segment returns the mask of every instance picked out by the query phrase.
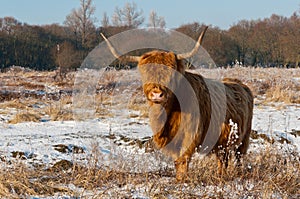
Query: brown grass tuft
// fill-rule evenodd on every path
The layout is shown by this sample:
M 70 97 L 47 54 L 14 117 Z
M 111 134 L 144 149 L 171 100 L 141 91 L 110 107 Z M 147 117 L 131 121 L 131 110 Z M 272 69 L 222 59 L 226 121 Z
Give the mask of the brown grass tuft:
M 240 79 L 248 86 L 249 86 L 254 95 L 259 101 L 261 103 L 276 102 L 295 103 L 299 103 L 300 99 L 300 68 L 293 69 L 273 68 L 264 68 L 242 67 L 232 67 L 234 68 L 221 69 L 205 70 L 207 69 L 199 70 L 201 74 L 206 77 L 211 77 L 215 78 L 216 75 L 221 79 L 225 77 L 236 78 Z
M 1 109 L 8 108 L 20 109 L 24 109 L 27 108 L 27 105 L 19 99 L 13 99 L 15 100 L 7 101 L 6 101 L 2 103 L 0 103 L 0 107 Z
M 24 112 L 20 112 L 15 115 L 9 122 L 9 123 L 14 124 L 24 122 L 39 122 L 41 118 L 40 114 L 35 112 L 27 111 L 22 111 Z
M 185 183 L 176 183 L 173 168 L 163 167 L 156 171 L 145 171 L 138 172 L 126 171 L 121 168 L 102 165 L 103 157 L 100 151 L 99 144 L 94 144 L 91 155 L 85 164 L 64 160 L 58 161 L 48 169 L 43 166 L 33 168 L 25 165 L 19 161 L 15 161 L 0 169 L 0 197 L 6 197 L 13 198 L 33 196 L 51 196 L 66 195 L 74 197 L 83 197 L 104 198 L 131 198 L 135 194 L 150 198 L 164 198 L 168 197 L 177 198 L 282 198 L 297 198 L 300 193 L 299 173 L 300 165 L 298 153 L 293 151 L 280 150 L 277 146 L 269 144 L 264 151 L 251 152 L 245 156 L 242 166 L 238 169 L 234 165 L 234 161 L 231 162 L 226 173 L 220 176 L 217 173 L 216 161 L 214 155 L 208 156 L 202 158 L 196 155 L 193 159 L 189 173 L 189 180 Z M 126 165 L 141 164 L 130 158 L 123 158 L 122 162 L 117 163 L 126 168 Z
M 45 114 L 49 116 L 50 117 L 52 121 L 65 121 L 74 120 L 73 116 L 72 105 L 72 97 L 70 96 L 66 96 L 64 97 L 63 97 L 58 101 L 51 102 L 45 109 Z

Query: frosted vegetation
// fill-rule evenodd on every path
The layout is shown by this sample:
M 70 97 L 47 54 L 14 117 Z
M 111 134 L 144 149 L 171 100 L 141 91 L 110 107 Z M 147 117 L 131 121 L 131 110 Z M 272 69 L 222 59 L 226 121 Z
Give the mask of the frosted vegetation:
M 207 77 L 218 78 L 228 77 L 239 78 L 251 88 L 255 97 L 255 105 L 250 147 L 240 169 L 236 169 L 234 157 L 226 173 L 221 176 L 217 175 L 217 167 L 214 155 L 203 157 L 196 153 L 193 157 L 189 174 L 189 181 L 185 183 L 176 183 L 174 170 L 172 161 L 151 146 L 152 133 L 148 123 L 148 109 L 142 92 L 140 81 L 134 70 L 106 71 L 97 82 L 97 86 L 89 96 L 73 99 L 75 72 L 68 73 L 62 81 L 54 81 L 55 72 L 38 72 L 15 67 L 0 75 L 0 196 L 7 198 L 298 198 L 300 194 L 299 175 L 300 165 L 299 155 L 300 147 L 300 69 L 290 69 L 238 67 L 224 69 L 200 69 L 200 73 Z M 234 134 L 238 127 L 232 122 L 230 133 Z

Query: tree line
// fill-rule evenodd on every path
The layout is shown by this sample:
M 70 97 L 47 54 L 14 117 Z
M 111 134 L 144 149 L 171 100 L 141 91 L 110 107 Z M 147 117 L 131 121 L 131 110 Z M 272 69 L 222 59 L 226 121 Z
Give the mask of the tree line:
M 67 16 L 63 25 L 53 24 L 40 26 L 23 23 L 17 20 L 13 17 L 8 17 L 0 18 L 0 71 L 13 65 L 26 67 L 38 70 L 53 70 L 57 68 L 74 69 L 78 67 L 89 52 L 103 40 L 99 35 L 102 31 L 107 37 L 120 33 L 124 31 L 141 27 L 145 22 L 143 15 L 143 11 L 138 9 L 135 3 L 126 3 L 123 8 L 116 7 L 114 14 L 110 17 L 104 12 L 99 28 L 95 26 L 96 19 L 94 16 L 95 8 L 92 4 L 92 0 L 80 0 L 80 7 L 74 10 Z M 208 52 L 218 66 L 228 66 L 237 64 L 266 67 L 300 67 L 300 10 L 289 17 L 285 17 L 274 14 L 268 18 L 256 20 L 243 20 L 233 25 L 227 30 L 223 30 L 217 27 L 210 26 L 203 42 L 203 46 Z M 196 40 L 205 24 L 196 22 L 184 24 L 174 30 L 181 32 Z M 148 18 L 147 26 L 157 28 L 163 28 L 167 25 L 163 17 L 158 15 L 155 11 L 151 11 Z

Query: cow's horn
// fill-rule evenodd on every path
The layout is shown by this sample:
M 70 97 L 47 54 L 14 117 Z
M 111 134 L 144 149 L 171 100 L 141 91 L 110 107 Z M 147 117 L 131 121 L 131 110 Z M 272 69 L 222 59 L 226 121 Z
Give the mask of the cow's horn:
M 187 53 L 179 54 L 177 55 L 177 59 L 182 60 L 182 59 L 186 59 L 194 55 L 198 50 L 201 44 L 205 33 L 208 27 L 209 26 L 205 26 L 204 30 L 202 32 L 199 37 L 197 42 L 196 42 L 195 46 L 191 51 Z
M 130 62 L 139 62 L 140 58 L 140 56 L 127 56 L 129 55 L 123 56 L 119 55 L 119 54 L 115 49 L 107 38 L 101 33 L 100 33 L 103 38 L 106 42 L 110 50 L 114 57 L 120 60 Z

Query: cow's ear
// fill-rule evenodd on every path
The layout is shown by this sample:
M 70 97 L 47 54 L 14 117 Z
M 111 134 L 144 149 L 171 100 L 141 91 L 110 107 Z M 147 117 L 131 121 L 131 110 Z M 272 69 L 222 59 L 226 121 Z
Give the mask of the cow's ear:
M 177 64 L 177 68 L 178 72 L 180 72 L 182 74 L 186 73 L 185 72 L 185 65 L 184 65 L 182 60 L 177 60 L 179 59 L 176 60 Z
M 169 51 L 168 56 L 170 60 L 170 63 L 172 67 L 173 68 L 179 72 L 183 74 L 185 70 L 184 65 L 183 67 L 182 61 L 177 58 L 177 56 L 174 52 L 170 52 Z

